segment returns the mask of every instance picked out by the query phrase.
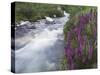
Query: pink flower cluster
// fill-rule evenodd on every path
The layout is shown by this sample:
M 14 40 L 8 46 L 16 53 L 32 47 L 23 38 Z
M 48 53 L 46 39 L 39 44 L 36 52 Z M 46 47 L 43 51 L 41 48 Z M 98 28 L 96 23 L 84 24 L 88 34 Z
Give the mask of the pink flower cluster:
M 67 61 L 67 68 L 70 69 L 77 69 L 88 68 L 92 68 L 92 65 L 97 62 L 95 61 L 97 60 L 93 59 L 97 57 L 92 54 L 98 50 L 96 50 L 97 46 L 96 48 L 97 34 L 97 14 L 96 12 L 91 10 L 92 11 L 90 11 L 87 13 L 77 16 L 79 20 L 78 21 L 77 25 L 74 25 L 73 28 L 70 29 L 67 33 L 67 37 L 65 49 L 65 53 Z

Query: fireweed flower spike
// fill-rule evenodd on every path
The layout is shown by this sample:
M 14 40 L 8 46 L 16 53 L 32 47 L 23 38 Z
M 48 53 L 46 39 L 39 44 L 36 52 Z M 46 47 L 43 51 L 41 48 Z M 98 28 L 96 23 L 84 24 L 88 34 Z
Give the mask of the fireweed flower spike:
M 82 15 L 79 15 L 77 16 L 79 21 L 77 24 L 76 23 L 73 23 L 74 27 L 73 28 L 70 28 L 70 30 L 67 32 L 67 38 L 66 38 L 67 39 L 66 42 L 67 43 L 65 47 L 65 54 L 66 54 L 67 64 L 69 65 L 67 67 L 68 69 L 78 69 L 81 68 L 82 69 L 82 68 L 88 68 L 88 67 L 92 67 L 88 65 L 91 65 L 97 62 L 96 61 L 92 62 L 92 60 L 94 60 L 94 56 L 93 56 L 93 53 L 96 48 L 96 47 L 93 46 L 95 43 L 97 39 L 96 38 L 97 37 L 97 26 L 96 26 L 98 24 L 96 23 L 97 19 L 96 19 L 96 11 L 93 12 L 91 9 L 91 10 L 84 14 L 82 13 Z M 75 41 L 74 44 L 77 44 L 78 46 L 75 46 L 75 49 L 72 44 L 73 43 L 72 41 L 74 37 L 74 40 L 76 40 L 77 41 L 77 43 Z M 72 35 L 74 34 L 75 36 L 73 37 Z M 73 19 L 75 21 L 75 19 Z M 74 24 L 76 24 L 75 26 Z M 91 25 L 89 26 L 89 25 Z M 77 38 L 75 39 L 75 38 Z M 71 21 L 72 22 L 72 21 Z M 72 24 L 72 23 L 71 24 Z M 95 45 L 96 46 L 96 45 Z

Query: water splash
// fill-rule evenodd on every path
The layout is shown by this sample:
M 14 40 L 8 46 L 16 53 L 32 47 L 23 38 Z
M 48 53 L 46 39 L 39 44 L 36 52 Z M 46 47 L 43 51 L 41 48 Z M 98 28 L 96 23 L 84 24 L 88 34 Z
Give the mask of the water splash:
M 54 20 L 55 23 L 51 24 L 46 24 L 46 21 L 44 19 L 39 21 L 40 22 L 36 22 L 31 24 L 19 26 L 20 27 L 16 29 L 15 36 L 16 36 L 15 39 L 15 60 L 16 58 L 15 65 L 15 69 L 17 73 L 26 72 L 35 72 L 46 71 L 50 71 L 59 70 L 60 59 L 61 59 L 64 54 L 64 41 L 63 37 L 64 39 L 63 32 L 63 27 L 68 20 L 68 19 L 65 15 L 65 17 L 58 18 L 54 18 L 55 22 Z M 34 26 L 37 28 L 33 29 L 29 28 L 32 26 Z

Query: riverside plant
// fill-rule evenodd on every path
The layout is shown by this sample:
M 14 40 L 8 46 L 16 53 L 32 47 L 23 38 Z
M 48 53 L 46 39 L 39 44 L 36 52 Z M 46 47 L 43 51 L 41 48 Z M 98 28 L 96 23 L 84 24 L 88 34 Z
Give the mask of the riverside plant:
M 64 34 L 66 34 L 66 38 L 65 36 L 66 40 L 65 50 L 65 54 L 67 61 L 67 69 L 71 70 L 74 69 L 81 69 L 92 68 L 96 68 L 97 66 L 97 12 L 95 10 L 91 9 L 91 10 L 85 13 L 79 14 L 73 17 L 73 18 L 70 23 L 67 23 L 71 25 L 68 27 L 67 25 L 67 29 L 68 31 Z

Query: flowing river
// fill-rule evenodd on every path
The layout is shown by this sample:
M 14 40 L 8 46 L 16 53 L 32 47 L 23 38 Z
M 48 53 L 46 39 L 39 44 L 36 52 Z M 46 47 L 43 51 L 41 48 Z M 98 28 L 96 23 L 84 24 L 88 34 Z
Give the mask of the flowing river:
M 18 73 L 35 72 L 52 71 L 59 70 L 60 64 L 61 64 L 61 60 L 64 55 L 64 43 L 63 28 L 66 23 L 68 20 L 68 16 L 64 16 L 64 17 L 57 18 L 53 18 L 54 20 L 54 22 L 52 23 L 46 23 L 46 20 L 44 19 L 40 20 L 37 22 L 32 22 L 34 23 L 29 22 L 28 24 L 18 26 L 15 32 L 15 50 L 12 49 L 12 58 L 14 58 L 14 51 L 15 53 L 15 72 Z M 12 40 L 13 42 L 13 39 Z

